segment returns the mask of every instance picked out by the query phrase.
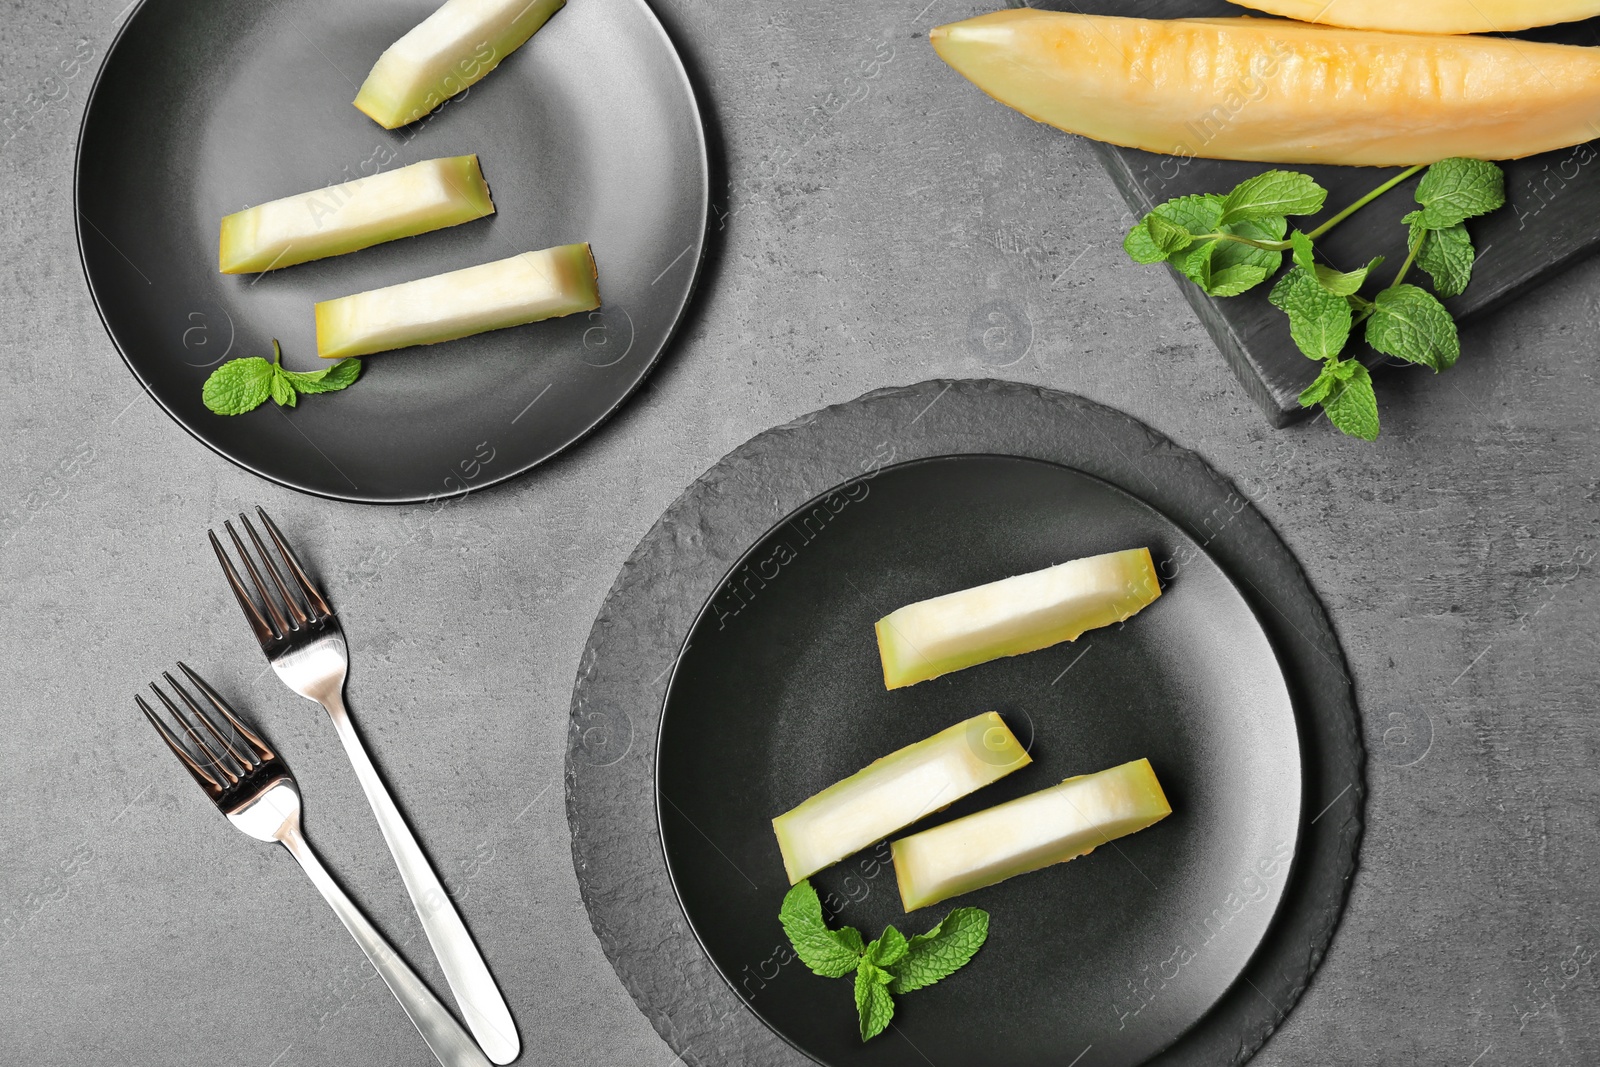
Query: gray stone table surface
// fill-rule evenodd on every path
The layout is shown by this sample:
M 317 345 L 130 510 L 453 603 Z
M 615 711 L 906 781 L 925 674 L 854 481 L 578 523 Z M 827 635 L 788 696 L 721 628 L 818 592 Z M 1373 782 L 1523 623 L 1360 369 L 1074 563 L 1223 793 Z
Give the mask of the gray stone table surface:
M 122 366 L 89 301 L 74 248 L 71 180 L 75 135 L 94 71 L 126 11 L 121 0 L 9 0 L 0 6 L 0 530 L 0 1064 L 52 1065 L 432 1063 L 395 1004 L 289 858 L 226 827 L 135 715 L 131 693 L 181 655 L 259 717 L 295 766 L 307 796 L 307 830 L 368 911 L 442 989 L 376 828 L 322 713 L 265 676 L 201 537 L 230 512 L 261 502 L 295 534 L 332 589 L 356 650 L 350 705 L 508 993 L 531 1063 L 668 1066 L 674 1058 L 615 979 L 590 929 L 571 868 L 561 782 L 570 688 L 589 626 L 621 562 L 665 506 L 710 463 L 758 431 L 873 388 L 935 377 L 1002 376 L 1080 393 L 1151 423 L 1240 483 L 1298 554 L 1338 629 L 1355 675 L 1370 750 L 1368 828 L 1347 914 L 1314 985 L 1256 1063 L 1589 1064 L 1600 1062 L 1600 825 L 1597 474 L 1595 333 L 1600 324 L 1600 263 L 1588 263 L 1470 333 L 1460 365 L 1446 377 L 1396 371 L 1379 376 L 1386 434 L 1373 446 L 1340 438 L 1324 423 L 1269 430 L 1165 274 L 1130 264 L 1117 246 L 1128 218 L 1088 145 L 1000 109 L 941 65 L 925 43 L 930 26 L 980 11 L 971 0 L 873 0 L 844 6 L 657 0 L 698 79 L 727 170 L 716 191 L 716 244 L 688 327 L 647 387 L 597 436 L 538 472 L 440 511 L 331 504 L 266 485 L 198 445 L 158 410 Z

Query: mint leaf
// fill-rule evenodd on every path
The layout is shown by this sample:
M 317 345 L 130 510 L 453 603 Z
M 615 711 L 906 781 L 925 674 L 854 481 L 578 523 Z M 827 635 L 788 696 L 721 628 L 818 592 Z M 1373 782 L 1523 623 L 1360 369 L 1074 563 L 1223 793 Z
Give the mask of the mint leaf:
M 864 954 L 866 959 L 878 966 L 887 968 L 900 961 L 906 954 L 908 947 L 908 941 L 893 925 L 886 927 L 882 935 L 867 946 Z
M 1460 349 L 1457 327 L 1449 313 L 1433 295 L 1414 285 L 1400 284 L 1380 292 L 1375 299 L 1366 330 L 1366 340 L 1376 350 L 1390 356 L 1429 367 L 1437 372 L 1453 366 L 1459 357 Z
M 1237 241 L 1214 239 L 1199 243 L 1171 258 L 1172 265 L 1210 295 L 1218 297 L 1236 296 L 1258 285 L 1277 272 L 1282 262 L 1282 253 L 1274 250 L 1262 249 Z M 1219 227 L 1217 231 L 1263 242 L 1281 242 L 1287 229 L 1286 219 L 1280 217 L 1244 220 Z
M 1290 235 L 1294 263 L 1314 278 L 1318 284 L 1331 293 L 1340 297 L 1355 295 L 1365 283 L 1370 273 L 1385 260 L 1381 257 L 1376 257 L 1366 266 L 1355 271 L 1346 273 L 1316 262 L 1314 248 L 1310 236 L 1297 231 Z
M 1209 295 L 1217 297 L 1230 297 L 1240 295 L 1259 285 L 1270 277 L 1273 272 L 1272 268 L 1250 265 L 1241 265 L 1212 271 L 1206 290 Z
M 202 389 L 202 400 L 207 408 L 220 415 L 238 415 L 252 410 L 268 399 L 274 378 L 274 366 L 262 357 L 247 357 L 228 361 L 219 366 L 208 377 Z
M 797 955 L 814 973 L 826 977 L 842 977 L 855 970 L 862 957 L 860 933 L 849 926 L 837 931 L 828 928 L 823 917 L 820 900 L 808 880 L 802 880 L 787 891 L 780 910 L 779 920 Z
M 297 403 L 298 394 L 281 367 L 275 365 L 270 383 L 270 396 L 280 407 L 294 407 Z
M 1146 264 L 1157 263 L 1183 251 L 1193 244 L 1195 235 L 1215 233 L 1222 216 L 1222 198 L 1214 195 L 1197 195 L 1178 198 L 1158 205 L 1131 229 L 1124 242 L 1124 249 L 1137 263 Z
M 1151 217 L 1147 215 L 1131 228 L 1123 243 L 1124 250 L 1138 264 L 1149 265 L 1161 262 L 1166 259 L 1168 253 L 1156 244 L 1149 231 L 1149 221 Z
M 1420 241 L 1420 249 L 1416 261 L 1418 266 L 1431 276 L 1437 295 L 1447 298 L 1458 296 L 1465 291 L 1470 283 L 1476 256 L 1474 245 L 1464 223 L 1438 230 L 1428 230 L 1422 227 L 1420 221 L 1412 224 L 1412 248 Z
M 1311 237 L 1298 230 L 1289 235 L 1292 251 L 1293 262 L 1309 274 L 1315 272 L 1316 266 L 1314 246 Z
M 1177 198 L 1153 208 L 1152 214 L 1184 228 L 1192 234 L 1203 235 L 1216 232 L 1222 221 L 1223 209 L 1223 198 L 1213 194 L 1202 194 Z
M 1323 208 L 1328 193 L 1308 175 L 1296 172 L 1272 170 L 1250 178 L 1236 186 L 1224 199 L 1221 223 L 1228 223 L 1281 216 L 1314 214 Z
M 1347 360 L 1334 365 L 1331 369 L 1340 380 L 1321 403 L 1330 421 L 1347 435 L 1371 442 L 1379 436 L 1380 426 L 1376 398 L 1369 371 L 1357 360 Z
M 1351 296 L 1357 294 L 1372 272 L 1385 261 L 1383 256 L 1373 258 L 1367 265 L 1351 272 L 1340 272 L 1335 269 L 1322 265 L 1317 265 L 1315 272 L 1317 281 L 1323 288 L 1337 296 Z
M 829 931 L 837 942 L 858 957 L 864 954 L 865 950 L 863 936 L 857 928 L 847 926 Z
M 1416 191 L 1416 198 L 1423 208 L 1421 219 L 1426 228 L 1433 230 L 1446 229 L 1474 217 L 1489 213 L 1503 206 L 1506 201 L 1504 172 L 1494 163 L 1475 159 L 1451 158 L 1433 164 L 1424 175 Z
M 1315 381 L 1299 395 L 1300 406 L 1309 408 L 1321 403 L 1341 381 L 1335 370 L 1338 362 L 1330 362 L 1323 367 Z
M 1353 314 L 1348 298 L 1333 293 L 1321 285 L 1314 274 L 1297 265 L 1288 272 L 1274 287 L 1269 297 L 1270 302 L 1288 315 L 1291 338 L 1304 355 L 1312 359 L 1327 360 L 1338 356 L 1347 343 L 1353 325 Z
M 1211 280 L 1211 260 L 1219 244 L 1218 240 L 1211 240 L 1196 245 L 1183 252 L 1173 255 L 1170 259 L 1171 266 L 1203 289 L 1209 292 Z
M 1153 213 L 1147 219 L 1148 232 L 1153 242 L 1166 254 L 1182 250 L 1194 242 L 1195 236 L 1184 226 Z
M 1279 251 L 1258 248 L 1235 241 L 1221 241 L 1210 259 L 1211 281 L 1211 294 L 1217 296 L 1237 295 L 1259 284 L 1278 272 L 1282 265 L 1283 255 Z M 1242 220 L 1222 225 L 1218 231 L 1261 242 L 1282 242 L 1287 231 L 1287 220 L 1280 216 Z
M 856 973 L 855 986 L 855 1001 L 858 1013 L 861 1040 L 865 1042 L 883 1031 L 888 1025 L 894 1013 L 894 1004 L 888 988 L 893 979 L 891 975 L 870 961 L 863 960 Z
M 927 933 L 915 935 L 908 940 L 906 953 L 891 969 L 894 979 L 891 992 L 898 994 L 910 992 L 938 982 L 966 964 L 986 941 L 990 916 L 981 909 L 967 907 L 955 909 Z
M 325 369 L 311 372 L 282 371 L 290 382 L 300 393 L 325 393 L 344 389 L 358 378 L 362 370 L 362 361 L 357 358 L 347 358 L 340 361 Z

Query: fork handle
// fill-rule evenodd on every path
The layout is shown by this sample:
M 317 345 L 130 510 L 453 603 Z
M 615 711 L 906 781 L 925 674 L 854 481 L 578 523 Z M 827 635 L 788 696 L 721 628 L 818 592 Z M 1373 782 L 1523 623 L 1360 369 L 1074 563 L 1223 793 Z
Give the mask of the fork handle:
M 391 990 L 439 1062 L 446 1067 L 488 1067 L 488 1061 L 479 1047 L 336 883 L 296 828 L 279 838 L 329 904 Z
M 416 912 L 467 1025 L 485 1053 L 495 1064 L 506 1064 L 516 1058 L 521 1046 L 513 1020 L 499 989 L 447 893 L 391 797 L 354 728 L 339 693 L 324 702 L 393 857 Z

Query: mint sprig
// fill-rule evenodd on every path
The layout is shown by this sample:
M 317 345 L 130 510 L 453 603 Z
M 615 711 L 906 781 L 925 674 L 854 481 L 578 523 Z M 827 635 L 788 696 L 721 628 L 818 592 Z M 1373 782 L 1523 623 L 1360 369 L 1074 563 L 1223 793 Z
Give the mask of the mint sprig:
M 300 394 L 333 392 L 346 388 L 359 377 L 362 368 L 360 359 L 345 359 L 323 370 L 308 372 L 289 371 L 281 366 L 281 348 L 278 341 L 273 339 L 274 358 L 270 362 L 262 357 L 248 357 L 229 361 L 216 368 L 203 385 L 202 399 L 207 408 L 220 415 L 236 415 L 251 411 L 270 398 L 282 407 L 296 407 Z
M 817 975 L 836 979 L 855 973 L 854 990 L 861 1040 L 866 1041 L 885 1030 L 894 1015 L 894 996 L 932 985 L 963 967 L 981 947 L 987 936 L 989 916 L 977 908 L 958 908 L 926 933 L 907 938 L 891 925 L 871 943 L 864 943 L 861 933 L 853 927 L 828 928 L 818 895 L 807 879 L 787 891 L 778 918 L 799 959 Z
M 1328 194 L 1307 174 L 1272 170 L 1246 180 L 1224 195 L 1189 195 L 1157 206 L 1131 229 L 1123 245 L 1133 260 L 1146 264 L 1166 262 L 1213 297 L 1240 295 L 1278 274 L 1285 252 L 1293 264 L 1272 288 L 1269 301 L 1287 315 L 1291 339 L 1305 355 L 1324 364 L 1318 377 L 1299 397 L 1303 406 L 1321 406 L 1334 425 L 1349 435 L 1373 441 L 1380 431 L 1375 391 L 1366 368 L 1341 356 L 1356 328 L 1363 325 L 1365 341 L 1378 352 L 1441 372 L 1452 367 L 1460 355 L 1457 323 L 1438 298 L 1459 296 L 1469 286 L 1476 254 L 1465 222 L 1500 208 L 1506 202 L 1504 173 L 1494 162 L 1455 158 L 1403 171 L 1311 231 L 1288 233 L 1288 217 L 1320 212 Z M 1420 208 L 1406 216 L 1408 256 L 1393 281 L 1369 300 L 1359 295 L 1383 259 L 1346 273 L 1318 262 L 1315 242 L 1362 207 L 1425 169 L 1415 195 Z M 1430 275 L 1435 294 L 1405 281 L 1413 265 Z

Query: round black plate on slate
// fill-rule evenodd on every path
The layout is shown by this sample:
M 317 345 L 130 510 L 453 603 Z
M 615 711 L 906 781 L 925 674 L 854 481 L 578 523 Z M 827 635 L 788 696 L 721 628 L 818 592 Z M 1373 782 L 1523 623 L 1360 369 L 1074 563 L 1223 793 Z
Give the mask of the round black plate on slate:
M 1062 466 L 1024 458 L 968 455 L 896 465 L 833 488 L 780 522 L 732 570 L 691 631 L 668 690 L 656 761 L 658 812 L 667 861 L 688 920 L 719 970 L 771 1027 L 821 1063 L 923 1067 L 923 1049 L 937 1049 L 940 1067 L 1055 1067 L 1081 1053 L 1090 1067 L 1131 1067 L 1173 1042 L 1233 985 L 1269 928 L 1290 869 L 1301 819 L 1301 764 L 1293 707 L 1272 647 L 1240 593 L 1190 536 L 1129 494 Z M 891 922 L 907 934 L 928 929 L 953 906 L 976 906 L 991 913 L 990 940 L 958 977 L 897 1000 L 893 1032 L 862 1045 L 850 985 L 819 979 L 786 953 L 771 961 L 778 903 L 789 887 L 769 819 L 896 749 L 989 709 L 998 710 L 1030 750 L 1034 763 L 923 821 L 928 826 L 1141 756 L 1151 759 L 1175 812 L 1161 824 L 1075 861 L 905 916 L 884 846 L 815 875 L 823 899 L 841 901 L 834 918 L 872 938 Z M 1149 546 L 1165 583 L 1163 595 L 1133 620 L 1042 651 L 982 665 L 896 691 L 885 690 L 872 624 L 899 606 L 1076 558 Z
M 1356 708 L 1340 645 L 1292 554 L 1245 498 L 1200 459 L 1126 416 L 1077 397 L 1010 383 L 964 380 L 882 390 L 759 435 L 717 463 L 670 507 L 627 561 L 594 625 L 573 693 L 566 798 L 578 881 L 603 950 L 652 1024 L 688 1064 L 799 1065 L 815 1061 L 762 1022 L 778 1024 L 814 1053 L 838 1062 L 922 1062 L 910 1042 L 935 1062 L 1067 1062 L 1236 1065 L 1255 1052 L 1300 996 L 1332 936 L 1353 870 L 1364 794 Z M 846 899 L 843 917 L 875 934 L 884 922 L 920 931 L 958 903 L 980 904 L 994 915 L 990 942 L 963 974 L 901 998 L 894 1030 L 863 1047 L 853 1042 L 849 984 L 801 973 L 775 919 L 784 884 L 762 820 L 871 758 L 957 718 L 992 707 L 1005 713 L 1040 761 L 952 808 L 952 815 L 1039 788 L 1055 777 L 1149 754 L 1179 809 L 1169 820 L 1090 856 L 916 913 L 900 915 L 891 868 L 870 851 L 817 878 Z M 994 559 L 1021 570 L 1138 534 L 1167 560 L 1167 594 L 1120 630 L 1095 631 L 1068 645 L 885 694 L 876 672 L 869 621 L 935 582 L 987 580 Z M 781 521 L 819 497 L 830 518 L 797 516 L 793 561 L 763 575 L 761 549 Z M 827 547 L 871 530 L 872 510 L 933 518 L 850 552 Z M 1035 993 L 1004 962 L 1057 982 L 1063 1002 L 1013 1010 Z M 719 650 L 755 658 L 732 679 L 708 669 Z M 728 700 L 763 722 L 735 722 L 702 700 Z M 1068 953 L 1085 950 L 1117 966 L 1094 976 Z M 831 489 L 866 485 L 866 498 L 829 508 Z M 1051 1046 L 1078 1026 L 1100 1035 L 1075 1048 Z M 1226 709 L 1227 692 L 1259 694 L 1265 704 Z M 850 646 L 855 618 L 868 620 L 866 649 Z M 1231 883 L 1221 870 L 1264 845 Z M 928 486 L 963 508 L 927 508 Z M 1270 763 L 1292 758 L 1298 736 L 1299 778 Z M 719 635 L 708 649 L 689 637 L 697 625 Z M 1240 739 L 1255 714 L 1270 736 Z M 1193 700 L 1165 722 L 1152 709 Z M 1287 688 L 1293 728 L 1279 714 Z M 743 603 L 725 598 L 730 573 Z
M 241 466 L 294 489 L 349 501 L 406 502 L 458 494 L 514 476 L 563 450 L 605 420 L 641 382 L 667 345 L 693 289 L 705 241 L 710 196 L 706 141 L 693 91 L 673 45 L 644 0 L 590 0 L 567 7 L 485 79 L 412 127 L 386 132 L 350 105 L 357 87 L 381 52 L 438 6 L 436 0 L 284 0 L 266 5 L 144 0 L 121 30 L 98 76 L 80 134 L 76 181 L 79 246 L 88 282 L 109 333 L 134 373 L 167 412 L 198 439 Z M 200 403 L 204 378 L 224 359 L 266 354 L 277 337 L 292 370 L 317 367 L 312 303 L 584 239 L 595 250 L 603 307 L 596 312 L 370 357 L 358 385 L 336 396 L 312 397 L 288 412 L 270 402 L 242 416 L 215 416 Z M 478 153 L 498 211 L 488 219 L 262 275 L 228 276 L 217 273 L 218 226 L 222 216 L 247 206 L 440 156 Z

